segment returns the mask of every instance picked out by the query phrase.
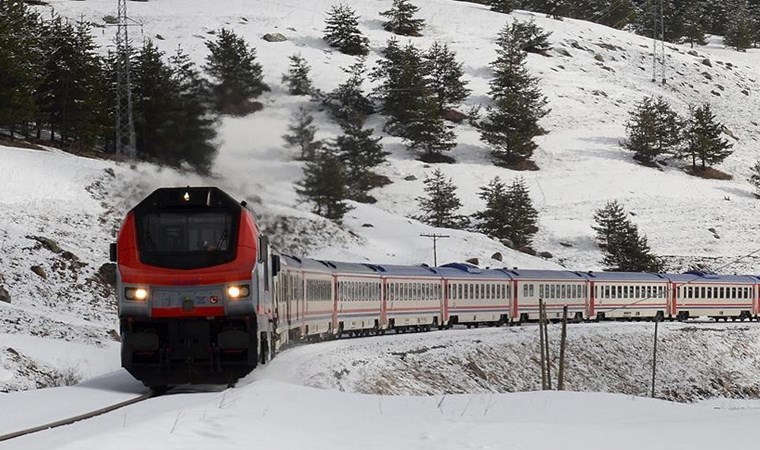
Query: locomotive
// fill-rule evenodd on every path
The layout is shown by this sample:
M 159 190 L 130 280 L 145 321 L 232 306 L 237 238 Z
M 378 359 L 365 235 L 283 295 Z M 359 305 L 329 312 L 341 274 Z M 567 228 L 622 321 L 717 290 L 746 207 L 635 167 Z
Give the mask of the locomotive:
M 111 260 L 117 262 L 118 313 L 120 321 L 122 366 L 139 380 L 154 388 L 189 383 L 230 384 L 251 371 L 258 363 L 269 359 L 272 340 L 272 258 L 267 239 L 260 234 L 252 211 L 219 189 L 213 187 L 159 188 L 128 212 L 118 235 L 117 243 L 110 245 Z
M 561 271 L 508 268 L 484 269 L 467 264 L 455 263 L 432 267 L 326 261 L 276 254 L 259 231 L 252 211 L 215 187 L 158 188 L 127 214 L 116 243 L 111 245 L 111 259 L 117 262 L 118 299 L 122 344 L 122 364 L 135 378 L 154 388 L 187 383 L 231 384 L 261 363 L 266 363 L 280 347 L 293 341 L 425 330 L 461 325 L 470 326 L 516 324 L 539 319 L 539 301 L 544 301 L 549 319 L 558 320 L 565 307 L 574 321 L 623 320 L 684 320 L 694 317 L 710 317 L 716 320 L 756 320 L 760 318 L 760 278 L 750 275 L 718 275 L 694 272 L 683 274 Z

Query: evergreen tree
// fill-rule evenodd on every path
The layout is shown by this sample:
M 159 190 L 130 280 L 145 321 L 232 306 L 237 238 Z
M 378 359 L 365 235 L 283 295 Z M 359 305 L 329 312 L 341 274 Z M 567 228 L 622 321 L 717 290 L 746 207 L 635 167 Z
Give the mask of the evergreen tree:
M 336 5 L 332 6 L 327 18 L 324 39 L 331 47 L 335 47 L 344 54 L 353 55 L 367 55 L 369 51 L 369 40 L 361 32 L 358 27 L 358 17 L 353 9 L 344 4 Z
M 357 62 L 347 68 L 341 68 L 344 72 L 349 74 L 349 78 L 334 90 L 324 96 L 322 101 L 324 105 L 331 117 L 344 127 L 356 123 L 363 123 L 367 115 L 373 113 L 373 106 L 371 102 L 363 93 L 362 85 L 364 81 L 365 65 L 365 61 L 362 56 Z
M 626 149 L 635 152 L 635 158 L 647 164 L 652 164 L 656 157 L 666 153 L 677 154 L 681 143 L 682 131 L 682 124 L 676 112 L 672 110 L 669 104 L 661 97 L 654 99 L 646 96 L 636 107 L 626 125 L 628 139 L 622 144 Z
M 692 167 L 696 170 L 696 162 L 700 159 L 702 169 L 720 163 L 732 153 L 731 149 L 733 145 L 721 137 L 724 127 L 722 123 L 718 122 L 708 103 L 696 108 L 690 107 L 690 117 L 685 130 L 686 138 L 686 148 L 682 156 L 692 158 Z
M 290 147 L 295 147 L 300 151 L 300 155 L 298 159 L 308 161 L 314 159 L 315 155 L 323 146 L 323 142 L 315 139 L 315 135 L 317 128 L 313 124 L 313 118 L 304 107 L 300 107 L 298 112 L 294 115 L 292 123 L 288 127 L 289 133 L 284 135 L 283 138 Z
M 66 143 L 75 148 L 91 148 L 104 133 L 104 129 L 107 125 L 103 120 L 106 109 L 101 61 L 91 31 L 91 25 L 79 21 L 76 26 L 57 16 L 46 23 L 42 30 L 41 37 L 47 46 L 41 60 L 40 87 L 36 97 L 39 114 L 37 118 L 38 132 L 45 122 L 50 128 L 50 139 Z
M 453 158 L 443 154 L 457 146 L 455 140 L 456 136 L 448 127 L 440 114 L 439 106 L 434 96 L 426 96 L 418 99 L 413 109 L 409 111 L 407 122 L 404 128 L 404 138 L 408 150 L 421 153 L 419 160 L 431 163 L 454 162 Z
M 352 209 L 346 202 L 349 197 L 347 186 L 348 181 L 345 167 L 341 159 L 328 148 L 316 152 L 314 158 L 306 162 L 304 170 L 304 177 L 298 184 L 296 192 L 304 200 L 313 203 L 312 212 L 334 221 L 340 223 L 347 212 Z
M 462 229 L 468 225 L 468 221 L 466 217 L 457 213 L 462 206 L 462 203 L 456 193 L 456 187 L 450 178 L 447 179 L 440 169 L 436 169 L 431 176 L 426 176 L 424 181 L 426 197 L 418 197 L 419 208 L 422 213 L 414 218 L 422 222 L 435 227 L 444 228 Z
M 479 220 L 478 230 L 489 236 L 497 239 L 514 249 L 524 249 L 530 245 L 533 237 L 538 230 L 537 225 L 537 212 L 533 206 L 526 186 L 522 178 L 516 179 L 509 188 L 497 177 L 486 186 L 482 188 L 479 197 L 486 201 L 486 208 L 474 214 L 475 219 Z
M 402 48 L 395 39 L 390 39 L 383 53 L 384 59 L 380 60 L 370 76 L 381 83 L 374 89 L 374 95 L 379 99 L 383 113 L 388 118 L 384 130 L 390 134 L 402 137 L 406 137 L 408 125 L 418 119 L 418 110 L 427 105 L 427 98 L 432 95 L 425 77 L 424 64 L 419 50 L 410 43 Z
M 507 14 L 512 12 L 514 9 L 514 0 L 490 0 L 488 4 L 489 4 L 491 10 L 494 11 Z
M 306 60 L 299 55 L 291 55 L 289 58 L 291 62 L 288 74 L 283 75 L 282 80 L 287 86 L 289 95 L 307 95 L 311 94 L 313 90 L 312 83 L 309 77 L 310 68 Z
M 0 1 L 0 61 L 0 127 L 7 129 L 11 134 L 23 128 L 37 116 L 37 108 L 33 94 L 38 88 L 40 81 L 38 75 L 41 70 L 41 57 L 39 35 L 41 34 L 39 16 L 20 1 Z
M 550 45 L 548 39 L 551 34 L 550 32 L 546 32 L 535 24 L 535 22 L 532 18 L 530 21 L 514 21 L 512 25 L 512 36 L 518 41 L 521 48 L 524 52 L 546 55 L 550 49 Z
M 410 0 L 393 0 L 393 4 L 392 9 L 379 13 L 390 20 L 383 25 L 385 30 L 398 35 L 409 36 L 420 36 L 420 33 L 424 26 L 424 20 L 413 17 L 418 12 L 419 8 L 408 1 Z
M 388 180 L 374 172 L 374 168 L 386 162 L 386 158 L 389 153 L 384 151 L 380 143 L 381 137 L 374 138 L 372 128 L 362 128 L 363 122 L 358 122 L 344 127 L 344 134 L 337 137 L 332 145 L 334 152 L 345 164 L 347 178 L 348 198 L 359 202 L 372 203 L 376 201 L 369 193 L 371 189 L 387 184 Z
M 165 161 L 161 155 L 171 154 L 179 138 L 173 131 L 177 97 L 172 68 L 162 60 L 164 55 L 149 39 L 135 55 L 131 68 L 132 93 L 134 110 L 134 120 L 136 135 L 136 147 L 139 156 L 145 159 L 156 161 Z
M 755 197 L 760 199 L 760 161 L 757 161 L 751 169 L 751 175 L 748 180 L 755 189 L 755 194 L 754 192 Z
M 695 44 L 700 45 L 706 45 L 704 25 L 702 23 L 703 12 L 701 4 L 696 2 L 689 5 L 684 15 L 684 22 L 683 26 L 684 40 L 693 48 Z
M 213 79 L 212 89 L 216 99 L 216 109 L 224 113 L 244 114 L 252 111 L 252 107 L 247 103 L 250 99 L 258 97 L 262 93 L 270 89 L 263 81 L 261 64 L 257 63 L 255 49 L 249 46 L 243 38 L 236 35 L 234 31 L 222 28 L 215 41 L 205 43 L 210 52 L 206 59 L 207 64 L 204 68 Z
M 536 145 L 532 139 L 543 132 L 537 121 L 548 113 L 546 107 L 547 101 L 538 88 L 538 80 L 530 76 L 525 65 L 526 54 L 521 48 L 521 44 L 515 33 L 514 23 L 502 29 L 497 40 L 497 60 L 491 64 L 494 71 L 494 77 L 490 83 L 490 94 L 494 101 L 487 109 L 486 117 L 479 125 L 482 140 L 491 147 L 494 163 L 498 165 L 512 166 L 531 157 Z
M 596 211 L 594 217 L 596 224 L 591 226 L 596 233 L 596 238 L 598 246 L 603 249 L 608 248 L 613 237 L 625 232 L 628 221 L 624 207 L 618 201 L 608 201 L 604 207 Z
M 173 118 L 171 126 L 171 133 L 174 143 L 167 146 L 167 151 L 159 158 L 176 167 L 185 162 L 202 174 L 209 174 L 217 151 L 214 141 L 217 136 L 216 127 L 216 118 L 212 112 L 211 106 L 213 102 L 210 87 L 202 77 L 200 71 L 191 60 L 188 54 L 179 47 L 176 53 L 169 60 L 172 75 L 171 79 L 176 93 L 174 101 Z
M 448 45 L 444 43 L 434 42 L 430 49 L 423 56 L 425 67 L 425 71 L 430 88 L 436 96 L 439 110 L 443 111 L 449 108 L 457 106 L 467 99 L 471 91 L 467 87 L 467 82 L 462 79 L 464 73 L 462 63 L 456 62 L 456 55 L 454 51 L 449 49 Z
M 754 42 L 755 32 L 753 20 L 750 11 L 749 6 L 746 0 L 735 0 L 734 3 L 733 13 L 731 18 L 727 25 L 724 40 L 725 45 L 732 47 L 739 51 L 745 51 L 752 46 Z
M 507 194 L 507 186 L 498 176 L 490 181 L 488 185 L 480 189 L 479 197 L 486 202 L 485 209 L 477 212 L 472 216 L 477 222 L 476 229 L 480 232 L 490 237 L 498 240 L 509 247 L 514 248 L 514 245 L 510 239 L 510 236 L 507 212 L 510 206 Z
M 610 271 L 643 272 L 661 272 L 665 269 L 661 259 L 652 253 L 645 236 L 640 236 L 637 227 L 628 220 L 622 207 L 616 201 L 607 203 L 605 207 L 595 212 L 595 220 L 597 225 L 594 229 L 597 233 L 597 240 L 604 253 L 602 264 Z

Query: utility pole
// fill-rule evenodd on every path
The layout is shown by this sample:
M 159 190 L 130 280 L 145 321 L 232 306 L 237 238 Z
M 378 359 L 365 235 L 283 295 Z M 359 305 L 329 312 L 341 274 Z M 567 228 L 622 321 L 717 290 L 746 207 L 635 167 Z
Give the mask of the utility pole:
M 658 75 L 658 44 L 659 44 L 661 80 L 662 84 L 666 84 L 666 59 L 664 35 L 665 24 L 664 17 L 664 9 L 663 0 L 650 0 L 651 10 L 653 22 L 652 39 L 653 37 L 653 63 L 652 82 L 656 82 Z
M 437 240 L 451 237 L 449 235 L 431 234 L 420 234 L 421 237 L 424 237 L 431 238 L 433 241 L 434 263 L 434 267 L 437 267 Z
M 128 35 L 128 26 L 140 25 L 127 16 L 126 0 L 118 0 L 116 47 L 117 80 L 116 131 L 116 153 L 125 155 L 129 158 L 136 158 L 136 141 L 133 115 L 132 92 L 130 74 L 130 43 Z
M 655 318 L 654 341 L 653 352 L 652 373 L 651 390 L 651 397 L 655 399 L 656 368 L 657 370 L 657 353 L 658 333 L 659 315 L 656 315 Z

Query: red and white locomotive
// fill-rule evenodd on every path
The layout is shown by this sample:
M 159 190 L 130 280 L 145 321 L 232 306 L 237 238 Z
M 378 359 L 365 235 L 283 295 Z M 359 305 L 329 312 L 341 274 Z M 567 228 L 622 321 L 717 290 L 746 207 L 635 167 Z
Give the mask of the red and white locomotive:
M 348 263 L 297 258 L 273 253 L 258 229 L 252 212 L 215 187 L 195 188 L 163 188 L 154 192 L 129 212 L 110 254 L 118 264 L 118 299 L 122 338 L 122 366 L 147 385 L 157 387 L 188 383 L 232 383 L 262 362 L 266 362 L 280 346 L 296 340 L 448 327 L 457 324 L 468 325 L 517 323 L 538 319 L 539 298 L 546 302 L 549 318 L 558 318 L 566 305 L 572 318 L 579 320 L 711 317 L 736 320 L 757 319 L 760 315 L 760 278 L 753 276 L 724 276 L 699 273 L 673 274 L 594 272 L 507 269 L 482 269 L 466 264 L 450 264 L 438 267 Z

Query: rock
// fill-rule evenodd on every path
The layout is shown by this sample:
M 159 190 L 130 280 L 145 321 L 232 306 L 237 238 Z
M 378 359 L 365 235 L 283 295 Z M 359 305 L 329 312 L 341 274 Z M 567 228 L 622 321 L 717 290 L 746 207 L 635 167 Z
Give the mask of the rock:
M 720 97 L 721 96 L 720 92 L 713 90 L 711 92 L 712 95 Z
M 604 57 L 600 54 L 598 54 L 598 53 L 594 55 L 594 59 L 600 62 L 604 62 L 605 61 Z
M 702 64 L 709 67 L 713 67 L 711 60 L 708 58 L 706 58 L 701 61 Z
M 565 242 L 559 242 L 560 245 L 567 248 L 572 248 L 573 246 L 572 244 Z
M 268 42 L 280 42 L 287 41 L 287 37 L 280 33 L 267 33 L 261 38 Z
M 553 254 L 547 251 L 543 251 L 538 254 L 538 256 L 539 256 L 546 259 L 551 259 L 553 258 Z
M 591 95 L 599 96 L 607 98 L 608 96 L 609 95 L 605 92 L 600 90 L 595 90 L 591 92 L 593 94 Z
M 472 264 L 477 266 L 479 265 L 479 261 L 478 258 L 471 258 L 466 260 L 467 263 Z
M 119 24 L 118 23 L 118 18 L 115 16 L 111 15 L 107 15 L 102 18 L 104 23 L 111 25 Z
M 524 246 L 519 249 L 519 251 L 530 255 L 532 256 L 536 256 L 537 254 L 537 252 L 535 250 L 528 246 Z
M 500 252 L 496 252 L 491 256 L 491 260 L 492 259 L 499 261 L 503 261 L 503 256 Z
M 557 54 L 568 57 L 572 57 L 572 55 L 567 49 L 560 47 L 554 49 Z
M 55 241 L 49 238 L 42 236 L 37 236 L 27 235 L 26 238 L 29 239 L 34 240 L 38 242 L 45 248 L 54 253 L 59 254 L 63 252 L 63 251 Z
M 459 111 L 452 109 L 447 109 L 442 114 L 443 119 L 456 123 L 460 123 L 467 119 L 467 115 Z
M 119 333 L 116 329 L 110 329 L 108 333 L 109 335 L 114 341 L 119 342 L 121 341 L 121 337 Z
M 586 50 L 585 48 L 580 45 L 577 41 L 573 40 L 571 40 L 570 43 L 571 47 L 581 50 Z
M 117 281 L 117 274 L 116 272 L 117 268 L 115 263 L 104 263 L 98 270 L 98 278 L 105 283 L 113 287 L 116 287 Z
M 407 175 L 409 176 L 405 176 L 404 179 L 406 181 L 416 181 L 418 178 L 414 175 Z
M 162 41 L 166 39 L 160 34 L 156 34 L 155 37 L 158 40 L 162 40 Z
M 702 76 L 709 80 L 711 80 L 713 79 L 711 75 L 707 72 L 704 72 L 703 71 Z
M 709 231 L 714 234 L 716 233 L 716 229 L 711 227 L 712 228 L 708 228 L 708 232 Z
M 745 89 L 740 92 L 746 96 L 749 96 L 749 91 Z
M 11 297 L 7 290 L 2 286 L 0 286 L 0 302 L 9 303 L 10 305 L 11 301 Z
M 721 91 L 725 91 L 725 90 L 724 86 L 723 86 L 719 84 L 717 84 L 716 87 L 718 89 Z
M 362 224 L 362 227 L 369 228 L 373 228 L 374 226 L 373 224 L 369 223 L 366 223 Z
M 31 267 L 31 270 L 36 274 L 42 278 L 46 280 L 47 276 L 44 270 L 41 266 L 36 265 Z
M 691 50 L 687 52 L 687 54 L 693 56 L 697 57 L 699 56 L 698 52 L 695 51 L 695 50 Z
M 108 168 L 104 169 L 104 172 L 111 177 L 115 177 L 115 173 L 113 169 L 111 168 Z

